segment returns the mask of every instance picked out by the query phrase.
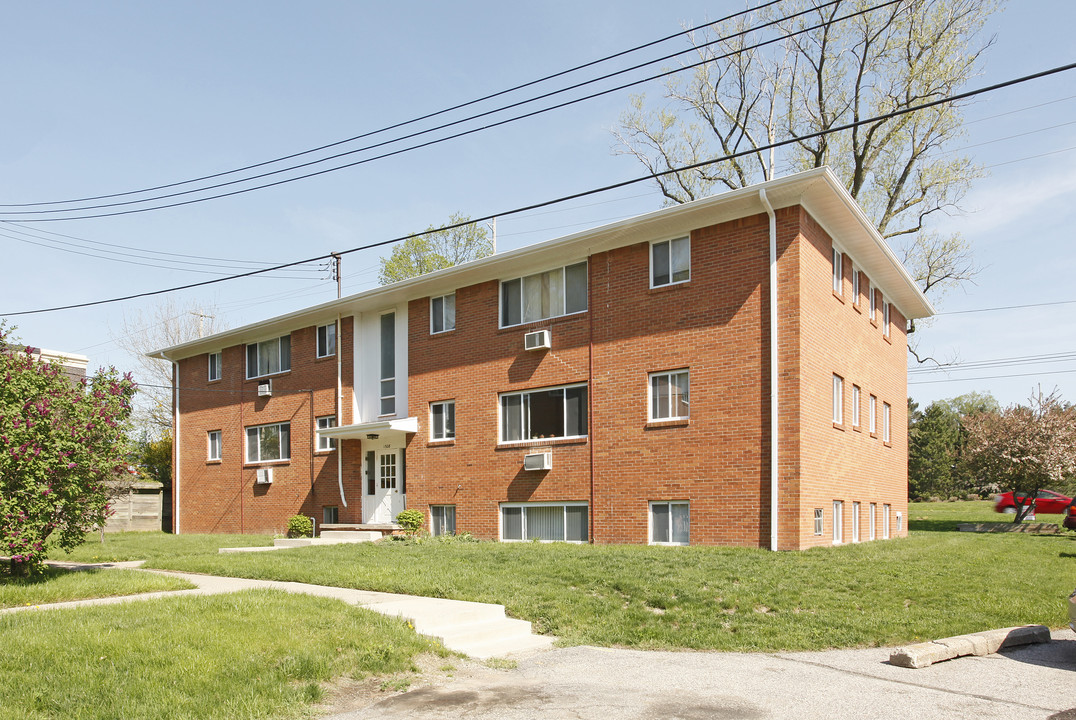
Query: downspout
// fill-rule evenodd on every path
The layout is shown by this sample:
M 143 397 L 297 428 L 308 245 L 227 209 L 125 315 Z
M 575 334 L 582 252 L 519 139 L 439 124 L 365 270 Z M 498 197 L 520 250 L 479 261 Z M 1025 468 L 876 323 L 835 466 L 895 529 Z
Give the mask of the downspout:
M 246 460 L 245 455 L 241 457 L 241 462 L 239 467 L 240 489 L 240 534 L 244 533 L 244 500 L 245 490 L 244 467 Z M 244 437 L 244 451 L 245 453 L 246 431 L 244 424 L 243 385 L 241 380 L 239 387 L 239 412 L 240 418 L 239 426 L 243 429 Z
M 778 323 L 777 292 L 777 265 L 776 220 L 775 213 L 767 197 L 765 189 L 759 189 L 759 197 L 769 217 L 769 274 L 770 376 L 769 380 L 770 402 L 770 512 L 771 516 L 770 531 L 770 551 L 778 551 L 779 519 L 779 479 L 778 456 L 779 426 Z
M 344 425 L 342 414 L 342 366 L 343 338 L 343 329 L 339 312 L 336 321 L 336 371 L 336 381 L 337 385 L 336 400 L 336 410 L 337 426 L 340 427 Z M 339 438 L 336 449 L 339 493 L 342 505 L 346 508 L 347 504 L 342 481 L 342 460 L 343 438 Z
M 589 484 L 590 496 L 589 500 L 590 512 L 590 525 L 588 535 L 591 544 L 595 543 L 594 530 L 596 513 L 594 501 L 595 497 L 595 473 L 594 469 L 595 447 L 595 427 L 593 415 L 594 392 L 593 381 L 593 361 L 594 357 L 593 343 L 594 309 L 592 303 L 592 289 L 593 279 L 590 272 L 591 263 L 588 256 L 588 379 L 587 383 L 588 413 L 589 476 Z
M 173 424 L 174 428 L 173 449 L 174 465 L 173 484 L 173 502 L 174 506 L 173 517 L 173 534 L 180 534 L 180 438 L 179 388 L 178 380 L 179 376 L 178 362 L 172 361 L 173 387 Z

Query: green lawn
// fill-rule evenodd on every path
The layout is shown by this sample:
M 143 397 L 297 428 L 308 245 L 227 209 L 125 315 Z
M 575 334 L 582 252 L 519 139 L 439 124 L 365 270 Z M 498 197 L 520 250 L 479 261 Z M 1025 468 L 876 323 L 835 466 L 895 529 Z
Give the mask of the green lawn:
M 26 578 L 16 578 L 0 573 L 0 608 L 61 602 L 84 599 L 126 595 L 149 592 L 189 589 L 195 586 L 183 580 L 129 570 L 105 570 L 67 571 L 47 566 L 42 573 Z
M 220 547 L 272 546 L 272 535 L 176 535 L 159 532 L 122 532 L 117 533 L 105 533 L 103 544 L 98 534 L 92 533 L 86 536 L 86 541 L 69 553 L 56 549 L 51 550 L 49 558 L 53 560 L 90 563 L 125 561 L 129 560 L 152 559 L 192 554 L 217 553 Z
M 230 595 L 172 598 L 156 601 L 0 616 L 0 635 L 5 641 L 0 660 L 0 720 L 151 718 L 176 719 L 288 718 L 309 716 L 310 704 L 322 699 L 322 683 L 339 676 L 361 677 L 413 670 L 413 656 L 428 651 L 446 654 L 439 645 L 415 635 L 404 622 L 330 600 L 268 591 L 253 591 Z
M 1076 584 L 1076 537 L 1071 533 L 1054 537 L 939 532 L 961 509 L 962 503 L 914 505 L 910 511 L 913 531 L 911 538 L 777 554 L 755 549 L 508 543 L 397 543 L 327 546 L 245 555 L 191 555 L 151 560 L 152 567 L 246 577 L 285 580 L 505 604 L 510 615 L 533 621 L 537 630 L 559 636 L 565 643 L 638 647 L 765 651 L 887 645 L 1025 623 L 1064 626 L 1063 600 Z M 968 519 L 977 519 L 984 504 L 963 504 Z
M 1012 522 L 1013 516 L 995 512 L 993 501 L 957 501 L 953 502 L 935 502 L 909 503 L 909 530 L 914 531 L 956 531 L 958 523 L 967 522 Z M 1038 514 L 1034 522 L 1060 524 L 1065 516 L 1058 514 Z

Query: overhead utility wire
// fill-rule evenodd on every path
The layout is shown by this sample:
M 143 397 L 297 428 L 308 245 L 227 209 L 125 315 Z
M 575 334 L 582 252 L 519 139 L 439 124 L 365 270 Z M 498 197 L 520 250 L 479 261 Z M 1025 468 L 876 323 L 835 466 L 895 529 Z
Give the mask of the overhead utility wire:
M 318 171 L 238 190 L 185 201 L 115 212 L 62 217 L 22 217 L 21 222 L 44 222 L 98 218 L 138 213 L 187 205 L 245 193 L 310 178 L 442 143 L 556 110 L 686 71 L 725 58 L 772 44 L 899 3 L 906 0 L 888 0 L 874 6 L 832 19 L 730 52 L 634 81 L 498 121 L 371 157 Z M 25 211 L 10 211 L 7 215 L 44 215 L 133 205 L 203 192 L 239 184 L 296 170 L 423 135 L 562 93 L 628 71 L 625 70 L 493 110 L 393 139 L 308 162 L 239 179 L 150 198 L 64 209 Z M 822 5 L 712 42 L 743 35 L 842 1 L 832 0 Z
M 349 138 L 243 167 L 182 181 L 136 190 L 68 200 L 15 204 L 0 204 L 0 208 L 7 207 L 24 207 L 85 202 L 151 192 L 213 179 L 251 170 L 318 152 L 410 125 L 509 94 L 530 87 L 649 48 L 696 31 L 699 27 L 694 27 L 591 61 L 468 101 L 414 118 L 360 134 Z M 728 21 L 777 4 L 786 0 L 769 0 L 769 1 L 726 16 L 701 27 L 711 26 Z
M 909 380 L 908 385 L 915 385 L 961 382 L 1022 377 L 1049 375 L 1066 374 L 1076 372 L 1076 370 L 1058 370 L 1056 371 L 1050 371 L 1008 374 L 967 378 L 951 378 L 935 380 Z
M 418 232 L 333 253 L 329 253 L 260 270 L 256 270 L 227 277 L 108 299 L 26 311 L 0 313 L 0 316 L 19 316 L 93 306 L 158 295 L 256 275 L 297 265 L 327 259 L 336 255 L 343 255 L 392 244 L 436 232 L 455 229 L 552 205 L 613 190 L 670 175 L 823 136 L 944 104 L 957 101 L 1075 69 L 1076 63 L 1070 63 L 1028 75 L 872 117 L 862 119 L 824 130 L 818 131 L 677 168 L 650 174 L 505 211 L 496 212 L 464 222 L 450 224 L 434 230 Z

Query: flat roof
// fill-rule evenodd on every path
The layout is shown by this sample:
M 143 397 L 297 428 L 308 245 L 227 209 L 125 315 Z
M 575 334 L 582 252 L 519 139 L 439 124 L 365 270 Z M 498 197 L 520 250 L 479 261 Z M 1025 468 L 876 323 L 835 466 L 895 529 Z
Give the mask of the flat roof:
M 534 272 L 542 267 L 567 264 L 610 249 L 646 241 L 680 236 L 694 229 L 767 212 L 759 196 L 762 189 L 774 209 L 802 205 L 841 247 L 855 257 L 857 265 L 905 317 L 914 319 L 932 316 L 935 310 L 865 214 L 828 167 L 821 167 L 622 220 L 540 243 L 488 256 L 477 260 L 369 290 L 151 352 L 149 357 L 176 360 L 235 345 L 267 339 L 301 327 L 330 322 L 338 316 L 377 310 L 414 299 L 450 293 L 457 288 Z

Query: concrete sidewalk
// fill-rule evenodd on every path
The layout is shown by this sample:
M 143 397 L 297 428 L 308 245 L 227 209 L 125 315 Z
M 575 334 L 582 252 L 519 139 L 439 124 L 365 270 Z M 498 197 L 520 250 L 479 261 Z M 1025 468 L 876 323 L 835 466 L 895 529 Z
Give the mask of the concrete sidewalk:
M 57 608 L 112 604 L 174 596 L 223 594 L 251 589 L 267 589 L 336 599 L 386 615 L 410 620 L 418 633 L 437 639 L 449 649 L 480 659 L 507 656 L 528 651 L 550 648 L 556 639 L 552 636 L 532 635 L 531 622 L 507 618 L 503 605 L 403 595 L 300 583 L 233 578 L 167 571 L 142 569 L 140 561 L 90 565 L 71 563 L 53 563 L 58 566 L 72 569 L 87 568 L 137 569 L 147 572 L 183 579 L 195 585 L 196 589 L 82 600 L 34 606 L 2 609 L 0 613 L 22 612 Z

